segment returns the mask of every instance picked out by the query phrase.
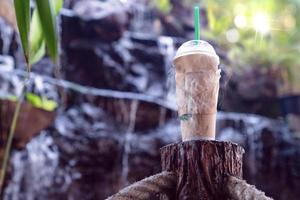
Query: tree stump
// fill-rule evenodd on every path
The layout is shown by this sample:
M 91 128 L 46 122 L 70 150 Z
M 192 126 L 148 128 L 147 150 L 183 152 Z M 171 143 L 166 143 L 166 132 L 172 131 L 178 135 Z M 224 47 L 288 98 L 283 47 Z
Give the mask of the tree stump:
M 213 200 L 228 199 L 229 197 L 226 187 L 227 181 L 226 176 L 229 175 L 234 176 L 238 178 L 242 178 L 242 155 L 244 152 L 243 148 L 239 145 L 228 142 L 213 141 L 207 140 L 195 140 L 193 141 L 188 141 L 169 145 L 161 148 L 162 170 L 165 171 L 176 172 L 177 180 L 175 199 L 178 200 Z

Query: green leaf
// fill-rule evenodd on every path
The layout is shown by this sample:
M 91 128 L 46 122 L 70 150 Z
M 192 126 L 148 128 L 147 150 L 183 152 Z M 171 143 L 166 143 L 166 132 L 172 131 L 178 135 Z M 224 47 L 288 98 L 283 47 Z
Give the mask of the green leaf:
M 55 17 L 56 16 L 58 15 L 60 11 L 63 6 L 63 2 L 65 1 L 62 0 L 52 0 L 53 5 L 55 13 Z
M 36 63 L 39 59 L 43 57 L 45 53 L 45 49 L 44 38 L 40 20 L 39 15 L 37 9 L 35 9 L 33 13 L 31 22 L 30 39 L 29 38 L 31 48 L 30 51 L 30 63 L 32 64 Z
M 40 21 L 43 33 L 48 50 L 50 56 L 54 62 L 57 62 L 58 53 L 57 36 L 55 15 L 54 9 L 50 0 L 36 0 L 36 4 L 38 13 L 40 17 Z
M 30 37 L 30 44 L 31 48 L 30 55 L 30 64 L 33 64 L 37 62 L 44 56 L 46 51 L 45 48 L 45 37 L 44 37 L 40 19 L 37 8 L 36 8 L 33 13 L 31 24 Z M 54 13 L 55 17 L 58 15 L 63 5 L 63 0 L 52 0 L 53 5 L 54 9 Z
M 45 111 L 50 111 L 50 112 L 55 110 L 58 106 L 57 102 L 56 102 L 52 100 L 45 100 L 44 98 L 43 102 L 43 106 L 42 109 L 47 110 Z
M 30 20 L 30 0 L 14 0 L 14 4 L 17 21 L 17 23 L 20 35 L 22 45 L 25 57 L 27 62 L 29 62 L 29 51 L 30 47 L 29 44 L 29 40 Z
M 155 3 L 156 7 L 163 12 L 166 13 L 170 12 L 170 11 L 172 7 L 171 2 L 170 4 L 170 0 L 156 0 Z
M 26 93 L 26 100 L 34 106 L 40 108 L 42 107 L 42 101 L 40 97 L 32 93 Z
M 43 58 L 46 52 L 45 41 L 44 43 L 43 39 L 41 45 L 37 48 L 35 52 L 32 51 L 31 53 L 30 60 L 30 64 L 32 65 L 38 62 L 39 60 Z
M 34 106 L 34 107 L 49 111 L 54 111 L 58 106 L 57 102 L 43 98 L 40 97 L 33 93 L 26 93 L 26 100 Z

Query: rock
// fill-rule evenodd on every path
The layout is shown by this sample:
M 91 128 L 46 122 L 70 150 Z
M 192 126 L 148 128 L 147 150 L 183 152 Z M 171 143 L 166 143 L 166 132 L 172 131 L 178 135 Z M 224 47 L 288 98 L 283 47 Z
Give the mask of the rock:
M 10 56 L 8 56 L 0 55 L 0 71 L 12 71 L 14 68 L 14 59 Z
M 278 101 L 277 96 L 277 89 L 276 82 L 274 82 L 274 78 L 271 72 L 264 72 L 258 69 L 252 69 L 247 71 L 242 74 L 234 74 L 225 82 L 226 84 L 221 87 L 221 94 L 219 100 L 221 104 L 221 109 L 225 111 L 237 112 L 246 113 L 252 113 L 270 117 L 274 118 L 280 116 L 280 110 Z
M 57 118 L 53 127 L 48 129 L 35 138 L 28 144 L 24 150 L 15 153 L 12 159 L 13 167 L 13 171 L 12 182 L 9 182 L 5 193 L 4 199 L 17 198 L 28 196 L 44 199 L 66 199 L 71 198 L 75 199 L 79 198 L 83 200 L 102 199 L 114 193 L 127 184 L 131 183 L 138 178 L 143 178 L 147 175 L 160 171 L 159 147 L 175 140 L 179 134 L 173 134 L 178 130 L 173 121 L 154 130 L 150 129 L 146 135 L 142 135 L 134 130 L 120 124 L 115 124 L 115 119 L 102 109 L 94 106 L 87 102 L 79 105 L 73 106 L 60 114 Z M 22 186 L 21 181 L 27 185 Z M 154 165 L 153 160 L 157 163 Z
M 299 176 L 299 169 L 300 140 L 293 133 L 292 134 L 282 122 L 252 115 L 232 114 L 220 114 L 218 121 L 218 139 L 236 142 L 240 144 L 245 148 L 244 163 L 243 169 L 244 177 L 249 183 L 254 185 L 261 190 L 265 192 L 267 196 L 273 197 L 275 199 L 297 199 L 300 194 L 297 189 L 300 185 Z
M 172 0 L 169 7 L 165 3 L 162 10 L 159 5 L 161 2 L 150 3 L 150 1 L 144 1 L 128 0 L 131 15 L 130 26 L 130 31 L 152 35 L 160 35 L 176 37 L 188 38 L 192 38 L 194 30 L 193 19 L 193 10 L 189 5 L 182 1 Z M 203 9 L 200 14 L 201 14 L 201 21 L 202 27 L 207 26 L 207 22 L 205 10 Z
M 65 11 L 66 14 L 62 16 L 62 38 L 66 45 L 72 37 L 72 40 L 77 39 L 96 40 L 101 41 L 105 43 L 111 43 L 120 39 L 127 25 L 127 21 L 128 15 L 125 6 L 117 0 L 109 1 L 104 2 L 95 0 L 85 1 L 87 0 L 77 1 L 75 2 L 72 11 Z
M 148 133 L 138 133 L 138 135 L 133 134 L 129 142 L 128 159 L 128 167 L 127 184 L 132 183 L 138 180 L 140 180 L 146 177 L 157 173 L 161 171 L 160 154 L 159 149 L 164 146 L 168 144 L 176 142 L 180 140 L 179 128 L 177 126 L 178 122 L 174 120 L 170 120 L 164 125 L 159 128 L 152 130 Z
M 17 36 L 13 27 L 13 26 L 8 23 L 5 19 L 0 16 L 0 54 L 6 55 L 10 55 L 15 57 L 17 55 L 15 55 L 18 49 Z
M 86 103 L 81 105 L 80 107 L 74 107 L 70 109 L 56 120 L 55 127 L 57 133 L 54 138 L 54 141 L 57 146 L 59 153 L 59 161 L 64 171 L 65 170 L 69 170 L 78 175 L 74 182 L 72 181 L 64 186 L 71 190 L 70 197 L 84 199 L 101 199 L 110 194 L 112 189 L 117 187 L 119 183 L 115 180 L 120 176 L 121 158 L 123 149 L 118 131 L 107 115 L 100 109 Z M 100 192 L 95 188 L 101 188 L 101 192 Z M 75 178 L 70 177 L 71 180 Z M 85 196 L 86 193 L 90 195 Z
M 24 81 L 26 76 L 27 76 L 27 72 L 17 70 L 15 71 L 9 71 L 1 69 L 1 64 L 0 67 L 0 98 L 8 99 L 12 97 L 15 98 L 21 95 L 21 92 L 24 85 Z M 52 100 L 59 103 L 59 98 L 58 89 L 57 85 L 53 84 L 53 80 L 49 82 L 49 78 L 46 82 L 45 77 L 34 73 L 31 73 L 31 79 L 28 83 L 27 82 L 26 93 L 33 93 L 37 95 L 45 98 L 49 100 Z M 5 65 L 9 66 L 11 65 L 7 64 Z
M 288 114 L 287 117 L 287 121 L 290 129 L 300 138 L 300 116 L 298 115 L 292 114 Z
M 99 42 L 95 42 L 93 43 L 82 40 L 78 41 L 72 40 L 65 49 L 65 53 L 62 60 L 65 77 L 67 80 L 88 86 L 124 91 L 138 92 L 161 97 L 166 96 L 167 92 L 167 85 L 166 76 L 167 70 L 165 57 L 166 53 L 161 49 L 159 41 L 152 37 L 150 38 L 128 34 L 122 38 L 119 42 L 111 44 L 106 44 Z
M 115 49 L 107 45 L 106 46 L 109 52 L 105 51 L 100 48 L 92 45 L 86 46 L 88 45 L 84 46 L 74 47 L 66 51 L 66 60 L 64 60 L 64 66 L 65 76 L 67 80 L 78 83 L 83 85 L 96 87 L 99 88 L 105 88 L 117 90 L 134 91 L 133 87 L 126 79 L 126 67 L 121 66 L 123 61 L 120 57 L 119 63 L 112 58 L 113 54 L 117 55 Z M 104 48 L 104 45 L 101 47 Z
M 43 58 L 32 66 L 31 71 L 32 72 L 36 73 L 40 75 L 45 75 L 50 77 L 54 77 L 58 75 L 54 73 L 56 69 L 60 74 L 62 73 L 62 69 L 58 66 L 54 66 L 54 64 L 50 58 L 49 57 L 45 57 Z M 56 78 L 58 78 L 57 76 Z
M 27 143 L 37 134 L 43 129 L 47 128 L 52 122 L 55 116 L 55 112 L 51 112 L 40 109 L 34 107 L 30 104 L 26 102 L 23 102 L 20 109 L 20 114 L 18 118 L 18 123 L 16 127 L 14 141 L 14 148 L 24 148 Z M 6 144 L 11 124 L 15 110 L 16 106 L 16 102 L 11 101 L 7 100 L 0 100 L 0 120 L 1 132 L 0 132 L 2 136 L 0 144 Z

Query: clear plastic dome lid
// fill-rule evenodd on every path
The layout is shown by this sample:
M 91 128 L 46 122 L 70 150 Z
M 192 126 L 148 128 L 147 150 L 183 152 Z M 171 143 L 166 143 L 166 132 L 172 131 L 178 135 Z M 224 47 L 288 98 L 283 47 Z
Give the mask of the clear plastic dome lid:
M 215 58 L 216 58 L 218 63 L 219 63 L 219 57 L 216 53 L 212 45 L 211 46 L 208 42 L 201 40 L 192 40 L 182 44 L 177 51 L 175 56 L 174 60 L 182 56 L 193 54 L 206 54 Z

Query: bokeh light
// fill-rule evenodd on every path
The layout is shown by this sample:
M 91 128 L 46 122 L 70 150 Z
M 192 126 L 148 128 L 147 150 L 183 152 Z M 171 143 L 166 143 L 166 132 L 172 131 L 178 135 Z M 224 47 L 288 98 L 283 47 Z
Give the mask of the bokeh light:
M 271 29 L 270 25 L 270 21 L 268 16 L 267 14 L 262 12 L 257 12 L 259 13 L 255 13 L 252 18 L 252 24 L 254 28 L 256 31 L 257 32 L 263 35 L 265 35 L 269 33 Z
M 227 41 L 232 42 L 230 43 L 235 43 L 239 41 L 240 37 L 240 35 L 238 31 L 236 30 L 238 29 L 231 29 L 226 32 L 226 37 Z
M 235 27 L 241 28 L 245 28 L 247 25 L 247 21 L 245 16 L 243 15 L 239 15 L 235 16 L 234 21 L 235 25 L 237 26 Z

